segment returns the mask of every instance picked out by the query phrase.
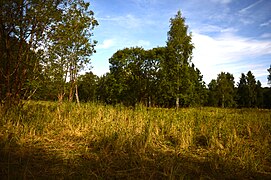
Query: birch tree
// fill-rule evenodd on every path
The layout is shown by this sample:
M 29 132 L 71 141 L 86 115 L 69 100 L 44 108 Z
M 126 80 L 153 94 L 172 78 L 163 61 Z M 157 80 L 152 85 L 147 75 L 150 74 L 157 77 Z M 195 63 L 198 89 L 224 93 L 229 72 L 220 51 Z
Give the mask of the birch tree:
M 170 29 L 168 33 L 167 50 L 168 54 L 165 67 L 166 67 L 166 75 L 169 82 L 173 82 L 168 85 L 171 87 L 171 91 L 172 95 L 176 97 L 176 108 L 178 108 L 180 103 L 180 96 L 184 97 L 187 92 L 186 92 L 189 88 L 190 84 L 189 77 L 189 68 L 192 56 L 192 52 L 194 47 L 192 41 L 192 34 L 188 32 L 188 27 L 185 23 L 185 19 L 182 16 L 181 12 L 178 11 L 176 16 L 170 19 Z
M 77 102 L 79 103 L 79 99 L 77 85 L 77 79 L 79 71 L 83 69 L 87 65 L 90 63 L 90 56 L 95 52 L 94 48 L 97 42 L 91 39 L 93 35 L 93 31 L 94 27 L 98 25 L 97 21 L 94 17 L 93 11 L 89 9 L 90 4 L 86 3 L 82 0 L 71 0 L 64 3 L 62 9 L 62 17 L 60 21 L 50 27 L 50 33 L 48 36 L 49 41 L 47 43 L 48 47 L 51 47 L 48 50 L 48 67 L 50 67 L 49 71 L 56 80 L 60 84 L 58 97 L 61 102 L 66 92 L 65 86 L 68 81 L 68 87 L 69 101 L 72 101 L 75 93 Z

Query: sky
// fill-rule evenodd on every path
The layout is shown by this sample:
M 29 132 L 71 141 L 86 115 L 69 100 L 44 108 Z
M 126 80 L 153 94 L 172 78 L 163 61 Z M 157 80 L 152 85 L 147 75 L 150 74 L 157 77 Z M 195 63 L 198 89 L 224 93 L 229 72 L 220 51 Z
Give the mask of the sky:
M 167 36 L 170 26 L 170 18 L 174 18 L 179 9 L 186 20 L 185 22 L 189 27 L 189 32 L 192 32 L 192 40 L 194 44 L 193 56 L 192 61 L 201 72 L 204 80 L 207 84 L 221 72 L 228 72 L 234 75 L 236 84 L 240 79 L 241 73 L 247 73 L 250 69 L 258 81 L 260 80 L 263 87 L 267 86 L 267 70 L 271 64 L 271 0 L 90 0 L 90 9 L 94 11 L 95 17 L 99 21 L 99 26 L 95 27 L 93 39 L 97 40 L 96 52 L 91 58 L 93 74 L 100 76 L 109 71 L 109 59 L 116 51 L 129 47 L 142 47 L 145 49 L 149 49 L 166 46 Z

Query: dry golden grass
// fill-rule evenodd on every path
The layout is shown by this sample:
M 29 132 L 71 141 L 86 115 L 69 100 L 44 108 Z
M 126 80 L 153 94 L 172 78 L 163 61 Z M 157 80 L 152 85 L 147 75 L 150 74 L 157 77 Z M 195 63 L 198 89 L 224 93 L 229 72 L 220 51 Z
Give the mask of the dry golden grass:
M 20 109 L 11 109 L 5 114 L 0 114 L 0 176 L 6 179 L 75 178 L 84 179 L 222 179 L 245 179 L 249 178 L 264 179 L 271 178 L 271 110 L 247 109 L 192 108 L 173 110 L 175 109 L 147 108 L 140 106 L 132 109 L 121 106 L 107 106 L 90 103 L 82 104 L 80 108 L 74 104 L 64 103 L 60 105 L 53 102 L 33 102 L 28 102 Z

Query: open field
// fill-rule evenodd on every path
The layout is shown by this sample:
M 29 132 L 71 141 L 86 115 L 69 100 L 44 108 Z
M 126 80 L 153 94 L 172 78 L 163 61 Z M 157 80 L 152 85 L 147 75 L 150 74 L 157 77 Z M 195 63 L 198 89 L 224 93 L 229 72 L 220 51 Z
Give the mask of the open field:
M 0 177 L 6 179 L 45 179 L 49 178 L 110 179 L 221 179 L 271 179 L 271 110 L 247 109 L 192 108 L 175 110 L 173 109 L 147 108 L 140 106 L 132 109 L 121 106 L 107 106 L 89 103 L 82 104 L 80 108 L 73 104 L 64 103 L 60 105 L 53 102 L 37 102 L 29 101 L 20 109 L 9 110 L 4 116 L 2 111 L 0 117 Z

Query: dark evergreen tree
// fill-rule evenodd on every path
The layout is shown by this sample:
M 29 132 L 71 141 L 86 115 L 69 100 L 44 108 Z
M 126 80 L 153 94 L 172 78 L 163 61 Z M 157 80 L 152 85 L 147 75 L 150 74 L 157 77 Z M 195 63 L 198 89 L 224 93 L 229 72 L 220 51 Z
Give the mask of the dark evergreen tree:
M 234 83 L 234 78 L 232 74 L 228 73 L 225 73 L 223 72 L 219 74 L 217 80 L 217 96 L 219 104 L 222 108 L 225 107 L 234 107 L 235 105 L 234 96 L 235 98 Z
M 256 106 L 256 102 L 257 94 L 256 89 L 257 87 L 255 77 L 252 73 L 251 71 L 248 71 L 246 78 L 247 82 L 248 92 L 248 98 L 247 96 L 248 102 L 248 107 L 254 107 Z
M 258 79 L 256 86 L 256 95 L 257 93 L 256 100 L 256 105 L 258 108 L 262 108 L 263 106 L 264 97 L 263 94 L 263 90 L 261 86 L 261 83 Z
M 218 105 L 218 101 L 217 82 L 214 78 L 208 85 L 208 99 L 207 104 L 208 106 L 212 106 L 217 107 Z
M 264 96 L 263 101 L 263 107 L 266 108 L 270 109 L 271 107 L 271 89 L 267 87 L 266 87 L 264 88 L 263 89 L 263 98 Z
M 247 79 L 244 73 L 242 73 L 241 76 L 240 80 L 238 84 L 237 91 L 237 103 L 239 107 L 247 107 L 248 105 L 248 88 Z
M 263 89 L 263 98 L 264 96 L 263 100 L 264 99 L 263 103 L 265 108 L 271 108 L 271 88 L 267 88 L 267 87 Z M 271 87 L 271 64 L 269 69 L 267 69 L 267 70 L 269 74 L 268 74 L 267 78 L 268 82 L 268 83 Z
M 201 106 L 205 104 L 207 100 L 207 92 L 205 84 L 203 80 L 203 76 L 202 76 L 200 71 L 197 67 L 196 69 L 194 65 L 192 62 L 192 66 L 190 68 L 190 73 L 189 71 L 190 76 L 189 77 L 189 81 L 191 84 L 189 87 L 188 93 L 187 94 L 187 98 L 182 99 L 183 104 L 180 105 L 185 106 Z

